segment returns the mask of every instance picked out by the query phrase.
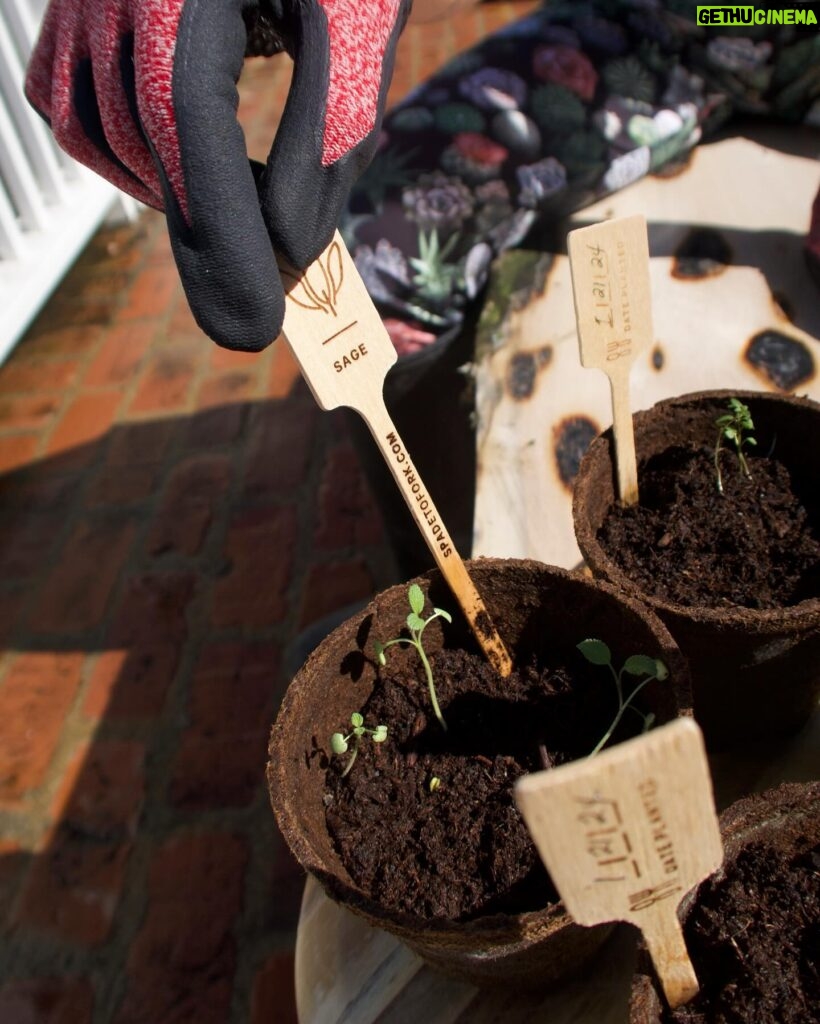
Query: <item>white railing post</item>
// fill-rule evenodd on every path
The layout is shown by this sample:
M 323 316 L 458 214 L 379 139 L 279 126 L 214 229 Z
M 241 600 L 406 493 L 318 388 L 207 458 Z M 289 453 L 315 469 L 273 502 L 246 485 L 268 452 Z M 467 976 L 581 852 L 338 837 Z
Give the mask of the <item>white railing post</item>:
M 102 179 L 81 167 L 58 149 L 46 125 L 30 107 L 23 93 L 24 69 L 36 36 L 37 28 L 44 4 L 39 0 L 0 0 L 0 312 L 0 363 L 5 358 L 101 222 L 113 212 L 126 219 L 134 219 L 138 206 Z

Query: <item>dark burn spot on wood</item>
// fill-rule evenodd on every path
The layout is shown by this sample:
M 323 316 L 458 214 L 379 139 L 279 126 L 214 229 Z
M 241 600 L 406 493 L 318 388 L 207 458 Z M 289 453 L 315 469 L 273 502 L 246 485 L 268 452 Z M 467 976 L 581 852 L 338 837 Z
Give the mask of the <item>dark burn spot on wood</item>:
M 718 231 L 703 228 L 694 230 L 688 234 L 676 251 L 672 272 L 673 277 L 686 280 L 691 280 L 720 274 L 732 261 L 732 250 L 724 238 Z
M 548 345 L 533 351 L 515 353 L 511 358 L 507 367 L 506 384 L 510 396 L 516 401 L 528 400 L 534 392 L 537 373 L 551 363 L 553 352 L 552 347 Z
M 567 489 L 571 490 L 581 459 L 592 441 L 600 431 L 598 424 L 587 416 L 580 415 L 566 418 L 556 425 L 553 432 L 556 464 L 560 480 Z
M 745 358 L 752 366 L 778 388 L 788 392 L 810 380 L 815 375 L 816 369 L 813 356 L 805 344 L 776 330 L 771 329 L 760 332 L 752 337 L 745 352 Z
M 489 615 L 486 611 L 481 611 L 476 616 L 474 622 L 474 628 L 477 635 L 484 639 L 489 639 L 493 637 L 495 630 L 491 619 Z
M 651 355 L 651 362 L 652 366 L 656 371 L 660 371 L 663 367 L 665 362 L 665 357 L 664 352 L 661 346 L 655 346 Z

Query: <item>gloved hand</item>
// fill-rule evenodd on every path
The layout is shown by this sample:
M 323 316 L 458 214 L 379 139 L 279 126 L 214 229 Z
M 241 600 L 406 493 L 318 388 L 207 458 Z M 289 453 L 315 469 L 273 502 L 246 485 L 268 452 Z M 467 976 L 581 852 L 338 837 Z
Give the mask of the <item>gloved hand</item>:
M 203 330 L 226 348 L 259 350 L 274 340 L 281 327 L 285 301 L 274 252 L 299 269 L 308 266 L 328 244 L 347 194 L 375 151 L 397 40 L 413 0 L 165 0 L 51 0 L 25 81 L 28 100 L 49 122 L 60 146 L 137 199 L 165 211 L 174 254 L 192 311 Z M 251 28 L 253 40 L 273 31 L 294 59 L 293 83 L 266 166 L 250 164 L 236 114 L 238 80 Z

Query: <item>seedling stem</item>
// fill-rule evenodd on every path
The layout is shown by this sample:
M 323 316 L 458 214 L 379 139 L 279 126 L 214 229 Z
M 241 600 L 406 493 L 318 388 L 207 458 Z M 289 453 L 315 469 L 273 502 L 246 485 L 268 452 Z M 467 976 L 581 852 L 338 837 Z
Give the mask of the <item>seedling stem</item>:
M 668 678 L 668 669 L 662 661 L 646 655 L 633 655 L 627 658 L 619 672 L 612 664 L 612 656 L 609 647 L 601 640 L 590 638 L 580 642 L 576 647 L 586 659 L 593 665 L 604 665 L 608 667 L 614 679 L 618 700 L 618 710 L 610 726 L 588 756 L 593 757 L 608 743 L 627 709 L 631 709 L 643 719 L 643 732 L 648 731 L 654 723 L 654 713 L 645 714 L 632 703 L 643 688 L 653 680 L 663 681 Z M 645 676 L 624 700 L 624 674 L 636 677 Z
M 438 703 L 431 666 L 422 642 L 423 633 L 429 623 L 439 617 L 450 623 L 453 617 L 446 611 L 435 606 L 432 614 L 425 619 L 421 617 L 425 601 L 423 592 L 417 584 L 412 584 L 408 591 L 408 599 L 411 610 L 405 621 L 411 637 L 398 637 L 382 643 L 376 642 L 376 651 L 380 664 L 386 665 L 385 651 L 394 644 L 406 644 L 416 648 L 425 672 L 431 703 L 435 714 L 443 729 L 447 732 L 447 726 Z

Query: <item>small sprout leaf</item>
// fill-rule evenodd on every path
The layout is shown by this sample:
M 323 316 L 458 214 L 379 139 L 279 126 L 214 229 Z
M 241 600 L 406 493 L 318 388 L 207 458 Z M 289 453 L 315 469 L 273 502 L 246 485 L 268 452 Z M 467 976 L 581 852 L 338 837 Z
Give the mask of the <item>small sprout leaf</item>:
M 606 665 L 611 663 L 611 652 L 609 648 L 603 641 L 593 638 L 589 638 L 584 640 L 577 644 L 577 648 L 586 659 L 586 660 L 595 665 Z
M 382 643 L 376 643 L 375 648 L 381 664 L 385 664 L 383 650 L 394 644 L 404 644 L 413 646 L 418 654 L 425 672 L 430 697 L 433 710 L 442 728 L 446 731 L 447 727 L 439 706 L 434 683 L 432 667 L 422 642 L 422 635 L 425 628 L 433 619 L 440 617 L 451 623 L 451 616 L 444 610 L 437 608 L 425 620 L 422 616 L 425 600 L 424 593 L 416 583 L 407 588 L 410 611 L 406 618 L 406 624 L 411 634 L 410 638 L 404 637 L 397 637 Z
M 386 665 L 385 649 L 382 643 L 378 641 L 375 641 L 374 646 L 377 659 L 380 665 Z
M 342 734 L 337 732 L 331 736 L 331 748 L 334 754 L 340 755 L 347 752 L 348 748 L 347 742 Z
M 406 622 L 408 628 L 412 632 L 417 633 L 423 629 L 425 624 L 424 620 L 415 612 L 411 612 L 407 617 Z
M 351 714 L 351 724 L 356 728 L 363 726 L 364 720 L 363 716 L 359 712 L 355 712 Z
M 423 592 L 418 584 L 414 584 L 410 586 L 408 593 L 409 604 L 411 609 L 416 615 L 420 615 L 423 610 L 425 600 Z
M 756 446 L 756 440 L 749 432 L 755 429 L 749 408 L 737 398 L 731 398 L 728 402 L 729 412 L 718 417 L 715 421 L 718 430 L 714 452 L 714 459 L 717 489 L 720 494 L 724 492 L 720 461 L 724 441 L 732 442 L 742 473 L 747 479 L 751 479 L 751 472 L 743 450 L 744 446 Z
M 637 654 L 630 656 L 625 662 L 623 667 L 624 671 L 633 676 L 648 675 L 656 676 L 658 661 L 650 656 Z
M 628 657 L 619 671 L 612 665 L 610 649 L 604 642 L 590 637 L 576 646 L 591 663 L 607 667 L 613 676 L 617 691 L 618 709 L 610 726 L 590 753 L 590 757 L 595 756 L 611 739 L 626 710 L 630 709 L 639 715 L 643 722 L 643 732 L 647 731 L 654 723 L 655 717 L 651 712 L 645 713 L 633 702 L 640 692 L 653 680 L 666 680 L 669 674 L 666 665 L 658 659 L 645 655 L 639 654 Z M 624 674 L 644 678 L 634 686 L 631 693 L 625 694 L 623 683 Z
M 432 776 L 429 782 L 429 790 L 431 794 L 441 787 L 441 779 L 436 776 Z
M 378 725 L 373 732 L 372 738 L 374 742 L 381 743 L 385 741 L 387 737 L 387 725 Z

